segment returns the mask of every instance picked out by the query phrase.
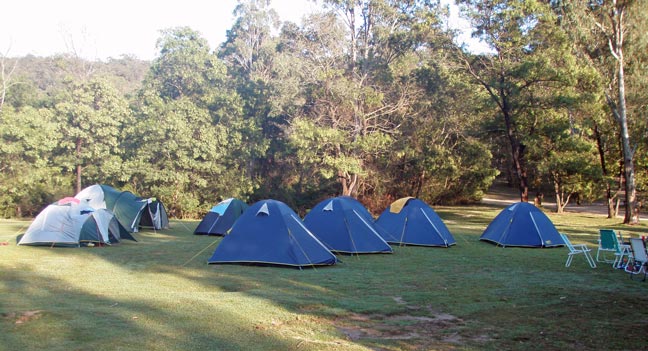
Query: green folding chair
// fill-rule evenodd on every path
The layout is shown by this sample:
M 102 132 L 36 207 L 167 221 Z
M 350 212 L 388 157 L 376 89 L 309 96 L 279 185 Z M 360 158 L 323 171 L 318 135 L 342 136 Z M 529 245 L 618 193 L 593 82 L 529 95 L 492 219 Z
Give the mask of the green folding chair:
M 622 243 L 616 231 L 609 229 L 599 229 L 600 237 L 598 241 L 598 246 L 596 258 L 596 262 L 601 262 L 612 263 L 613 268 L 622 268 L 624 258 L 630 257 L 630 246 Z M 611 260 L 606 256 L 606 252 L 612 252 L 615 259 Z

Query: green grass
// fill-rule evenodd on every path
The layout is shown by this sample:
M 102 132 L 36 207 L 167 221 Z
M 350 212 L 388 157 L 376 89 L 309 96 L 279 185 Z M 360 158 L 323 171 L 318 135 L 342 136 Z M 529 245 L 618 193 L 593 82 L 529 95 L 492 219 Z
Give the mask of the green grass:
M 565 248 L 547 249 L 500 248 L 477 240 L 499 208 L 481 206 L 436 208 L 458 241 L 452 248 L 396 247 L 394 254 L 341 256 L 343 263 L 330 267 L 300 270 L 291 268 L 205 264 L 220 238 L 191 235 L 198 222 L 172 221 L 173 229 L 160 232 L 146 231 L 134 234 L 140 242 L 126 242 L 111 247 L 75 248 L 17 247 L 14 238 L 25 229 L 29 221 L 0 221 L 0 242 L 9 241 L 9 245 L 0 247 L 0 350 L 424 350 L 486 350 L 645 349 L 648 332 L 648 283 L 629 279 L 628 275 L 604 263 L 591 270 L 582 257 L 576 257 L 570 269 L 563 266 L 567 256 Z M 559 230 L 568 233 L 574 243 L 586 243 L 595 250 L 598 228 L 615 228 L 630 236 L 648 235 L 646 224 L 629 227 L 597 215 L 549 214 Z

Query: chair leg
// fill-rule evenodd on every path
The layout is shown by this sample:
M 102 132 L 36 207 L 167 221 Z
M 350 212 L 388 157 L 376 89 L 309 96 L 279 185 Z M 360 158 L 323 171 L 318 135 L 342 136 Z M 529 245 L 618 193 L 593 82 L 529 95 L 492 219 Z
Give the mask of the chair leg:
M 615 256 L 615 260 L 613 263 L 613 268 L 618 268 L 616 269 L 622 268 L 623 260 L 623 258 L 626 256 L 622 253 L 620 254 L 616 254 Z
M 596 260 L 596 262 L 611 263 L 616 260 L 616 256 L 615 255 L 615 260 L 608 259 L 606 253 L 609 250 L 601 250 L 599 249 L 601 248 L 597 249 Z
M 590 252 L 584 252 L 584 254 L 591 268 L 596 268 L 596 265 L 593 258 L 592 257 L 589 253 Z
M 565 267 L 570 267 L 571 263 L 573 259 L 573 255 L 569 254 L 567 260 L 565 264 Z

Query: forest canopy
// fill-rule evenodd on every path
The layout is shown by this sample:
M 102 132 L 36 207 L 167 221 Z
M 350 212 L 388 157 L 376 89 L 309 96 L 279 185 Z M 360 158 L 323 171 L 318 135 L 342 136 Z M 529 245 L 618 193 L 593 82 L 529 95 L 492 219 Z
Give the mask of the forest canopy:
M 489 52 L 476 54 L 456 44 L 457 33 L 448 27 L 448 8 L 435 1 L 351 0 L 324 0 L 321 10 L 309 15 L 301 23 L 281 22 L 266 0 L 240 0 L 234 13 L 236 19 L 222 45 L 212 49 L 202 34 L 188 27 L 166 28 L 157 41 L 158 56 L 150 62 L 127 56 L 105 61 L 88 61 L 70 53 L 49 57 L 0 55 L 0 217 L 33 216 L 47 204 L 97 182 L 162 200 L 173 217 L 196 219 L 222 198 L 236 197 L 249 202 L 270 198 L 283 201 L 302 214 L 324 198 L 341 194 L 357 197 L 375 213 L 399 197 L 415 196 L 435 205 L 477 202 L 498 176 L 520 190 L 521 201 L 542 195 L 555 197 L 559 211 L 572 201 L 606 200 L 612 217 L 620 204 L 625 206 L 627 224 L 634 221 L 647 180 L 648 137 L 646 1 L 559 1 L 457 0 L 462 15 L 472 23 L 473 36 L 489 46 Z

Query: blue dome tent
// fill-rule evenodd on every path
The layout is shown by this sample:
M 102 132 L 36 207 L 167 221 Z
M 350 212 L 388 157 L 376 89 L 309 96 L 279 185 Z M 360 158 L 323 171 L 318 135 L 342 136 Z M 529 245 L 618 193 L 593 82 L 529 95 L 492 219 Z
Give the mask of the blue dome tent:
M 325 245 L 333 252 L 352 254 L 363 253 L 392 253 L 392 249 L 376 230 L 373 224 L 373 218 L 360 202 L 348 196 L 343 196 L 325 200 L 316 205 L 304 218 L 304 225 Z
M 454 238 L 443 221 L 431 207 L 421 200 L 411 197 L 405 197 L 394 202 L 387 208 L 383 212 L 376 221 L 376 225 L 384 230 L 381 231 L 386 234 L 383 238 L 391 244 L 412 245 L 447 247 L 457 244 Z
M 297 214 L 284 203 L 274 200 L 262 200 L 251 206 L 241 215 L 232 228 L 229 235 L 225 236 L 207 263 L 249 263 L 279 265 L 302 267 L 321 265 L 334 265 L 338 260 L 303 224 Z
M 201 235 L 224 235 L 228 232 L 235 222 L 248 207 L 248 205 L 242 201 L 234 198 L 229 198 L 215 205 L 205 216 L 195 229 L 194 234 Z
M 519 202 L 509 206 L 500 212 L 491 222 L 481 236 L 480 240 L 491 242 L 499 246 L 505 247 L 509 246 L 524 247 L 552 247 L 563 246 L 563 241 L 559 233 L 549 218 L 539 209 L 534 205 L 524 202 Z

